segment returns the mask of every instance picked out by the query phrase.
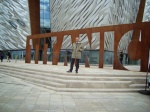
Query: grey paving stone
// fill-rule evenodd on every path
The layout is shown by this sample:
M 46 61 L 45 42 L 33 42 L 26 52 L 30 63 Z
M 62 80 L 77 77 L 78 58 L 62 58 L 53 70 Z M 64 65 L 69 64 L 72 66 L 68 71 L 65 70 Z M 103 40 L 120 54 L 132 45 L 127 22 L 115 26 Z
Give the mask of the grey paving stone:
M 51 90 L 42 88 L 19 79 L 8 76 L 1 73 L 0 74 L 0 82 L 4 81 L 2 82 L 4 83 L 0 83 L 0 112 L 150 112 L 150 96 L 143 95 L 138 93 L 139 92 L 58 92 Z M 62 65 L 57 67 L 56 66 L 52 66 L 52 68 L 46 67 L 42 65 L 36 65 L 34 66 L 30 64 L 28 65 L 24 65 L 25 68 L 29 68 L 38 69 L 42 68 L 46 70 L 52 71 L 52 69 L 57 70 L 60 72 L 65 72 L 61 69 Z M 98 74 L 99 70 L 90 68 L 90 73 L 94 72 Z M 18 61 L 17 65 L 13 65 L 18 68 L 23 63 Z M 80 73 L 84 73 L 85 69 L 81 66 Z M 107 73 L 107 70 L 104 70 L 99 73 Z M 64 67 L 64 71 L 68 69 L 68 67 Z M 116 74 L 119 74 L 120 71 L 115 71 Z M 123 75 L 124 74 L 128 73 L 125 71 L 123 71 Z

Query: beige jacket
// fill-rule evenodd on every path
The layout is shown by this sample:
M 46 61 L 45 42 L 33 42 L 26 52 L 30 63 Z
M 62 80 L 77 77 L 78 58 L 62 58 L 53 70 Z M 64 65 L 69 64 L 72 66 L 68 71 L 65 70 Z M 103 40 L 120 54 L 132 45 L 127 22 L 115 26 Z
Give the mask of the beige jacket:
M 81 52 L 84 50 L 83 47 L 82 43 L 73 43 L 72 48 L 72 58 L 79 59 L 81 59 Z

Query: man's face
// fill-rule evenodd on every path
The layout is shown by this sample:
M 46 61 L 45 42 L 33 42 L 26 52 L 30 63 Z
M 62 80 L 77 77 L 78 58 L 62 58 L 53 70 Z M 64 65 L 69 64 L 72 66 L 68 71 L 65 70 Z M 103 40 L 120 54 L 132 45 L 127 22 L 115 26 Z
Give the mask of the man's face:
M 76 36 L 76 42 L 80 41 L 79 40 L 78 36 L 77 38 Z

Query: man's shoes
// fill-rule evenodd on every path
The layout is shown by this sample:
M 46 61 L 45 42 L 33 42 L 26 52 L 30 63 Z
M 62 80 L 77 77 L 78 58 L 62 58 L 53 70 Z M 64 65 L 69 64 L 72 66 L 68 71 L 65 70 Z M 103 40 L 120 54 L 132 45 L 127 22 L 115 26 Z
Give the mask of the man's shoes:
M 79 73 L 77 72 L 79 71 L 75 70 L 76 73 Z
M 66 71 L 69 73 L 73 72 L 69 70 L 70 71 Z

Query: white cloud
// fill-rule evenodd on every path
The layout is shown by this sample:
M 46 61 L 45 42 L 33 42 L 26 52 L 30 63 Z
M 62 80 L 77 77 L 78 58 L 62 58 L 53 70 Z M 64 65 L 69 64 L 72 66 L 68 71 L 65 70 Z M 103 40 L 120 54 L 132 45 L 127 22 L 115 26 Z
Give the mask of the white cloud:
M 42 10 L 46 10 L 47 6 L 46 6 L 42 4 L 40 4 L 40 9 Z

